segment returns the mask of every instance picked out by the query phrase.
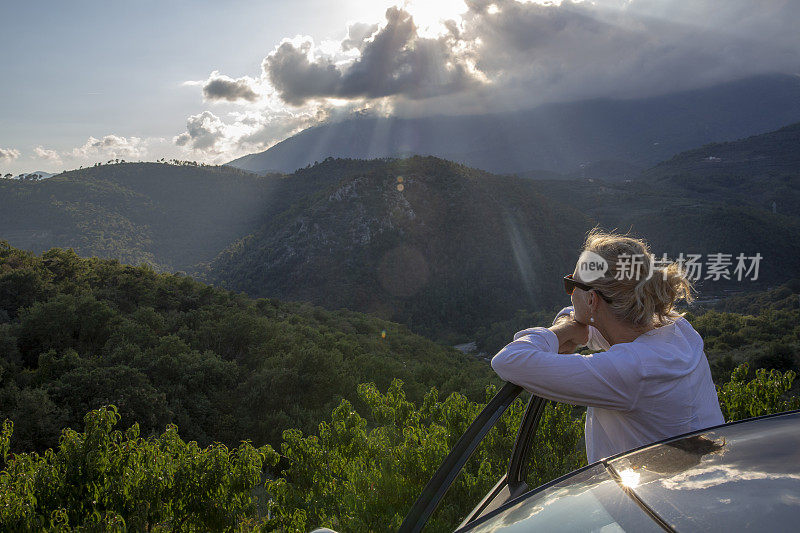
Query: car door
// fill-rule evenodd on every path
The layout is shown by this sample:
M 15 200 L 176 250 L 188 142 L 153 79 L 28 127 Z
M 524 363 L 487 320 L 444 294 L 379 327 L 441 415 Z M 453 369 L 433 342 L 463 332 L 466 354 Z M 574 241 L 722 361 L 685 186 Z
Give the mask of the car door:
M 404 520 L 399 532 L 418 532 L 422 529 L 470 457 L 503 414 L 523 391 L 521 387 L 507 382 L 486 406 L 458 441 L 421 493 Z M 526 482 L 528 459 L 531 452 L 531 446 L 542 413 L 548 401 L 536 396 L 531 396 L 522 419 L 513 448 L 510 452 L 507 472 L 466 517 L 459 528 L 464 526 L 497 508 L 501 505 L 529 490 Z

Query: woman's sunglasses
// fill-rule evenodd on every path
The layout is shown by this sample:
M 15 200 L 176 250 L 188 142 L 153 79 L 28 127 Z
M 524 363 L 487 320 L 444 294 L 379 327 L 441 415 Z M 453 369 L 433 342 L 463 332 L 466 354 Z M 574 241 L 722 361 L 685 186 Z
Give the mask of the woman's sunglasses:
M 600 297 L 608 303 L 611 303 L 611 300 L 605 296 L 597 289 L 590 286 L 579 281 L 575 280 L 572 274 L 569 274 L 563 277 L 564 282 L 564 286 L 565 290 L 568 295 L 572 295 L 576 287 L 581 289 L 585 291 L 590 291 L 594 290 Z

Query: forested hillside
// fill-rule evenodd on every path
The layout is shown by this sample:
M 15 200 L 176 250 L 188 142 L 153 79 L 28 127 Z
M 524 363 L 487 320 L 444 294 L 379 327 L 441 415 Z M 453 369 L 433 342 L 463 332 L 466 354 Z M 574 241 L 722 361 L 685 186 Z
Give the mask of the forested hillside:
M 776 213 L 798 217 L 800 213 L 800 133 L 800 122 L 780 129 L 776 131 L 732 142 L 708 144 L 698 149 L 681 153 L 648 170 L 644 175 L 644 179 L 655 180 L 662 186 L 673 188 L 675 192 L 689 198 L 696 198 L 721 202 L 731 205 L 746 205 L 770 211 L 774 209 Z
M 693 195 L 678 187 L 642 180 L 616 182 L 583 179 L 579 180 L 534 180 L 538 191 L 555 203 L 568 202 L 582 206 L 585 213 L 601 227 L 633 232 L 649 241 L 654 254 L 660 257 L 664 254 L 674 260 L 683 252 L 685 260 L 691 254 L 701 255 L 699 262 L 704 264 L 696 278 L 702 296 L 721 295 L 725 289 L 740 291 L 762 290 L 786 280 L 786 272 L 800 272 L 800 217 L 773 212 L 750 202 L 755 197 L 744 193 L 729 201 L 722 195 Z M 739 253 L 750 259 L 760 253 L 758 276 L 743 276 L 740 281 L 734 271 Z M 710 254 L 730 254 L 727 278 L 710 276 L 706 267 Z M 702 178 L 695 178 L 699 188 Z
M 213 263 L 207 278 L 217 284 L 256 296 L 270 295 L 284 299 L 309 301 L 330 308 L 346 307 L 408 324 L 413 330 L 438 338 L 463 338 L 481 325 L 519 309 L 552 306 L 564 296 L 558 280 L 571 267 L 589 221 L 569 204 L 551 202 L 539 195 L 533 181 L 495 176 L 436 158 L 413 157 L 408 159 L 358 163 L 346 160 L 329 160 L 291 177 L 302 183 L 307 174 L 343 176 L 301 201 L 225 251 Z
M 73 247 L 78 254 L 115 258 L 124 263 L 149 263 L 159 270 L 183 270 L 201 280 L 257 297 L 309 302 L 331 310 L 346 308 L 405 324 L 415 332 L 453 344 L 472 340 L 478 329 L 513 318 L 518 311 L 533 312 L 566 304 L 559 278 L 572 268 L 585 232 L 594 226 L 632 232 L 647 239 L 658 256 L 698 255 L 705 264 L 712 254 L 729 254 L 728 278 L 710 279 L 706 269 L 697 275 L 702 297 L 720 296 L 727 290 L 760 290 L 784 281 L 786 272 L 800 270 L 800 219 L 796 212 L 796 172 L 792 174 L 799 129 L 795 126 L 763 135 L 681 154 L 636 179 L 597 179 L 589 176 L 611 176 L 616 165 L 588 165 L 583 179 L 529 179 L 494 175 L 433 157 L 370 160 L 328 159 L 285 176 L 258 177 L 229 168 L 138 163 L 108 165 L 73 171 L 38 182 L 0 181 L 7 208 L 0 213 L 0 237 L 40 253 L 51 246 Z M 758 271 L 738 279 L 735 270 L 739 253 L 748 258 L 760 256 Z
M 0 257 L 0 418 L 6 419 L 0 437 L 0 529 L 140 528 L 158 531 L 261 530 L 307 531 L 322 524 L 342 530 L 367 531 L 397 527 L 417 495 L 499 382 L 486 363 L 408 333 L 407 327 L 348 311 L 331 312 L 305 304 L 289 304 L 267 299 L 253 300 L 176 275 L 159 274 L 148 268 L 126 266 L 112 260 L 82 259 L 73 252 L 55 249 L 38 256 L 1 244 Z M 797 407 L 798 398 L 786 398 L 794 377 L 800 336 L 795 283 L 761 296 L 776 306 L 757 316 L 711 311 L 689 318 L 704 337 L 718 383 L 724 413 L 729 420 Z M 524 405 L 519 399 L 471 460 L 432 519 L 431 531 L 450 531 L 504 472 Z M 581 410 L 564 405 L 546 409 L 534 446 L 548 453 L 533 454 L 528 484 L 535 486 L 584 464 Z M 516 318 L 546 325 L 549 315 Z M 785 371 L 753 371 L 756 365 Z M 741 360 L 751 364 L 731 372 Z
M 60 531 L 134 529 L 153 531 L 279 531 L 303 533 L 324 525 L 342 531 L 396 530 L 414 501 L 450 449 L 483 406 L 455 393 L 441 401 L 433 388 L 420 405 L 407 401 L 400 381 L 393 382 L 385 394 L 370 384 L 357 388 L 363 410 L 344 400 L 311 436 L 294 429 L 285 431 L 279 452 L 268 445 L 257 449 L 247 441 L 233 449 L 217 444 L 202 448 L 181 438 L 178 427 L 170 426 L 161 434 L 142 438 L 138 424 L 125 428 L 113 406 L 88 412 L 82 432 L 64 429 L 57 448 L 40 455 L 32 452 L 8 454 L 9 442 L 15 433 L 12 421 L 6 420 L 0 433 L 0 527 L 11 530 L 56 529 Z M 505 472 L 524 405 L 518 398 L 475 452 L 427 524 L 426 531 L 452 531 Z M 581 418 L 566 404 L 546 407 L 534 439 L 527 482 L 532 488 L 585 464 Z M 786 397 L 796 375 L 792 372 L 758 370 L 750 379 L 746 365 L 734 370 L 729 381 L 717 388 L 724 419 L 731 421 L 800 407 L 800 397 Z
M 47 179 L 38 181 L 0 180 L 0 195 L 3 207 L 0 211 L 0 237 L 15 246 L 40 253 L 53 247 L 74 248 L 79 255 L 114 258 L 129 264 L 148 263 L 161 270 L 188 270 L 199 262 L 209 260 L 233 241 L 258 227 L 281 179 L 274 176 L 261 177 L 232 168 L 154 163 L 118 163 L 68 171 Z
M 159 274 L 148 268 L 121 265 L 117 261 L 79 258 L 74 252 L 54 249 L 38 256 L 0 244 L 0 417 L 16 421 L 12 450 L 41 450 L 54 445 L 63 426 L 79 427 L 86 411 L 108 404 L 116 404 L 125 426 L 138 421 L 144 436 L 162 430 L 167 423 L 178 423 L 184 436 L 203 445 L 216 441 L 233 445 L 246 438 L 259 445 L 278 441 L 283 430 L 293 426 L 309 432 L 343 397 L 357 404 L 356 385 L 371 381 L 385 389 L 395 377 L 404 380 L 409 397 L 419 402 L 432 385 L 445 392 L 458 391 L 479 399 L 485 386 L 496 379 L 487 364 L 412 334 L 403 326 L 348 311 L 330 312 L 305 304 L 290 304 L 268 299 L 254 300 L 202 284 L 184 276 Z

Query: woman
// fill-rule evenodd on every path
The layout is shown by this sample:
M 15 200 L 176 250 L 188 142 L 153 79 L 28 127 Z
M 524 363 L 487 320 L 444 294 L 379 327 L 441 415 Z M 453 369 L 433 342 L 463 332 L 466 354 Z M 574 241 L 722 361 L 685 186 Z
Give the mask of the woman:
M 588 463 L 665 438 L 724 423 L 701 338 L 685 318 L 673 308 L 679 299 L 691 300 L 691 285 L 678 265 L 674 263 L 662 269 L 655 268 L 648 246 L 643 240 L 596 230 L 589 232 L 574 272 L 563 279 L 573 305 L 561 311 L 550 328 L 536 327 L 516 333 L 513 341 L 494 356 L 492 366 L 499 376 L 545 398 L 564 403 L 588 406 L 585 430 Z M 573 353 L 580 346 L 602 351 L 588 355 Z

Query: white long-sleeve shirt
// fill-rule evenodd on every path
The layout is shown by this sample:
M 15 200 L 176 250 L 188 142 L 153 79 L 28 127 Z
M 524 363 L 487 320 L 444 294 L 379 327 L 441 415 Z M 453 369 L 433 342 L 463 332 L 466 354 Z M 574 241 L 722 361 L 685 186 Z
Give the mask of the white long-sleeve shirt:
M 494 356 L 491 363 L 493 368 L 502 379 L 514 383 L 539 396 L 562 403 L 588 406 L 585 428 L 586 450 L 589 463 L 625 451 L 672 436 L 724 423 L 701 338 L 687 320 L 680 318 L 674 322 L 641 335 L 632 342 L 614 344 L 605 351 L 587 355 L 558 353 L 559 344 L 556 334 L 540 326 L 515 333 L 514 340 Z M 568 313 L 573 309 L 565 308 L 558 315 Z M 602 338 L 597 331 L 592 339 Z

